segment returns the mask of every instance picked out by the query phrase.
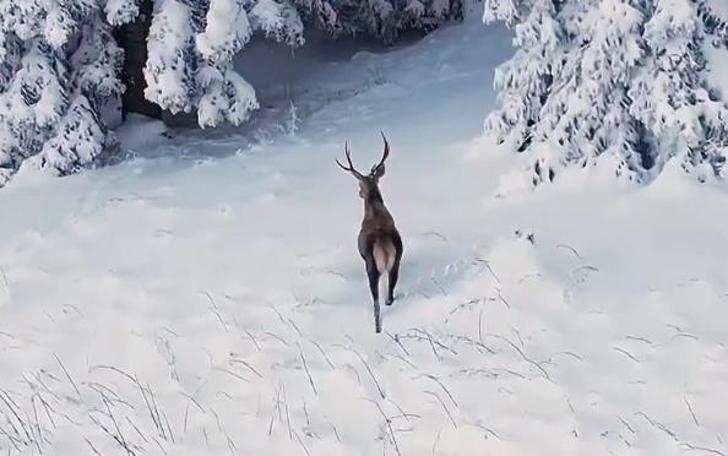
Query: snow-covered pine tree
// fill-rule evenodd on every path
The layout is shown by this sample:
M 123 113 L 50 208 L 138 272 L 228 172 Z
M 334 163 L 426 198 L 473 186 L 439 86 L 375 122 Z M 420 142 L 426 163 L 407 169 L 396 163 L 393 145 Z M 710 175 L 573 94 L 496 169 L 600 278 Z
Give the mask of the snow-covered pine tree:
M 203 127 L 213 127 L 225 121 L 238 125 L 248 119 L 252 111 L 258 108 L 254 89 L 233 69 L 232 59 L 248 43 L 255 32 L 259 31 L 269 38 L 294 46 L 303 45 L 303 25 L 297 10 L 290 3 L 271 0 L 157 0 L 155 6 L 148 44 L 149 57 L 145 69 L 145 77 L 148 85 L 145 94 L 147 98 L 173 113 L 197 111 L 198 123 Z
M 516 150 L 530 154 L 531 158 L 527 171 L 533 185 L 553 180 L 565 166 L 610 166 L 616 175 L 640 182 L 650 181 L 672 160 L 678 160 L 683 168 L 703 180 L 711 176 L 723 176 L 726 151 L 728 116 L 726 101 L 709 85 L 704 73 L 706 62 L 703 50 L 718 34 L 720 22 L 706 0 L 486 0 L 484 21 L 502 20 L 515 31 L 514 43 L 518 48 L 514 57 L 497 70 L 495 83 L 500 92 L 501 107 L 486 119 L 485 128 L 502 142 L 506 141 Z
M 304 15 L 310 26 L 323 27 L 330 32 L 347 34 L 364 33 L 387 41 L 406 28 L 429 28 L 462 12 L 462 0 L 153 0 L 128 0 L 0 0 L 0 187 L 23 166 L 51 170 L 54 174 L 63 175 L 92 164 L 113 141 L 103 115 L 109 106 L 117 106 L 124 88 L 122 76 L 129 73 L 123 54 L 112 36 L 112 27 L 138 24 L 132 40 L 136 46 L 144 42 L 142 34 L 149 28 L 143 74 L 146 99 L 173 113 L 196 111 L 199 125 L 212 128 L 222 122 L 241 123 L 258 107 L 254 90 L 233 67 L 232 60 L 256 33 L 290 46 L 303 45 Z M 141 59 L 131 61 L 137 79 Z
M 402 31 L 416 29 L 429 30 L 450 19 L 460 20 L 463 14 L 463 0 L 294 0 L 299 9 L 320 26 L 332 33 L 348 35 L 365 34 L 389 42 L 395 39 Z
M 32 0 L 1 0 L 0 5 L 0 137 L 0 187 L 16 172 L 26 158 L 34 157 L 27 165 L 46 169 L 61 176 L 87 165 L 109 144 L 111 137 L 98 116 L 101 106 L 111 97 L 118 97 L 122 89 L 117 77 L 122 55 L 112 39 L 99 2 L 90 0 L 76 0 L 63 2 Z

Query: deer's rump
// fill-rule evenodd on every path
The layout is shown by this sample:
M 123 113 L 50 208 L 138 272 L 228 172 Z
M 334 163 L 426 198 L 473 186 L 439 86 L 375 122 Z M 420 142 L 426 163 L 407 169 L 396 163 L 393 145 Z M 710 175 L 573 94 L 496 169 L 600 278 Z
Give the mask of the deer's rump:
M 375 264 L 380 274 L 390 271 L 393 267 L 396 255 L 396 249 L 393 243 L 390 239 L 378 239 L 373 242 L 372 254 L 374 258 Z
M 397 235 L 388 231 L 380 230 L 376 232 L 360 232 L 358 245 L 360 254 L 366 263 L 373 262 L 376 267 L 377 271 L 381 274 L 388 272 L 393 268 L 397 254 L 397 246 L 393 237 Z

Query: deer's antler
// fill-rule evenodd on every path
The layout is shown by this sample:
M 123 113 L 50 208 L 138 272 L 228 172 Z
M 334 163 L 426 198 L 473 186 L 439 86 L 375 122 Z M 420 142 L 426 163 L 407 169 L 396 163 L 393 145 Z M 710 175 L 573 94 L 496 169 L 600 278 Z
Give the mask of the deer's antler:
M 384 148 L 383 155 L 379 163 L 373 166 L 371 170 L 371 174 L 374 174 L 380 167 L 384 165 L 385 162 L 388 157 L 390 149 L 389 146 L 388 142 L 383 132 L 381 130 L 380 133 L 383 139 L 384 144 Z
M 356 170 L 352 162 L 350 154 L 351 153 L 348 147 L 348 140 L 345 144 L 345 154 L 349 167 L 345 166 L 336 159 L 336 164 L 344 170 L 352 174 L 356 177 L 360 179 L 365 177 L 361 173 Z

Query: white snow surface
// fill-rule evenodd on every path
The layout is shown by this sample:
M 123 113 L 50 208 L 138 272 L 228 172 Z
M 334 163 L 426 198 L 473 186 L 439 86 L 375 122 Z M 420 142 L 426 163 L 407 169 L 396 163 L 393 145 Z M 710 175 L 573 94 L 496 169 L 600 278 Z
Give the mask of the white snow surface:
M 565 178 L 534 193 L 521 193 L 508 172 L 519 159 L 481 137 L 482 120 L 494 104 L 492 69 L 511 54 L 510 37 L 500 29 L 481 26 L 476 13 L 466 24 L 443 28 L 416 45 L 387 54 L 359 53 L 347 62 L 330 63 L 304 101 L 313 108 L 291 130 L 250 147 L 237 135 L 190 134 L 167 140 L 157 124 L 135 123 L 120 134 L 141 158 L 63 179 L 29 181 L 19 178 L 0 192 L 0 239 L 0 454 L 100 455 L 633 455 L 728 454 L 728 332 L 728 236 L 725 230 L 725 188 L 697 183 L 669 168 L 648 188 L 617 186 L 606 178 Z M 384 333 L 376 336 L 363 265 L 354 247 L 362 209 L 355 182 L 334 165 L 348 139 L 356 164 L 366 169 L 381 153 L 380 128 L 393 146 L 381 190 L 402 234 L 406 246 L 396 302 L 383 310 Z
M 707 4 L 708 4 L 712 11 L 723 16 L 728 15 L 728 3 L 724 0 L 708 0 Z

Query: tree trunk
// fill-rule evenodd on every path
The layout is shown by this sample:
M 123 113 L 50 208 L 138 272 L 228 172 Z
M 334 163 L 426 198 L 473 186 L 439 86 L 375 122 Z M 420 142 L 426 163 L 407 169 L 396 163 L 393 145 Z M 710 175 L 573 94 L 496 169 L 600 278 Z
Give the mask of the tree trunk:
M 159 106 L 147 100 L 144 95 L 146 84 L 143 73 L 147 58 L 147 39 L 152 21 L 153 5 L 153 0 L 140 0 L 140 13 L 134 22 L 122 26 L 116 29 L 115 34 L 117 42 L 125 51 L 124 67 L 122 76 L 126 89 L 122 97 L 122 119 L 126 119 L 128 113 L 138 113 L 158 119 L 162 118 L 162 112 Z

